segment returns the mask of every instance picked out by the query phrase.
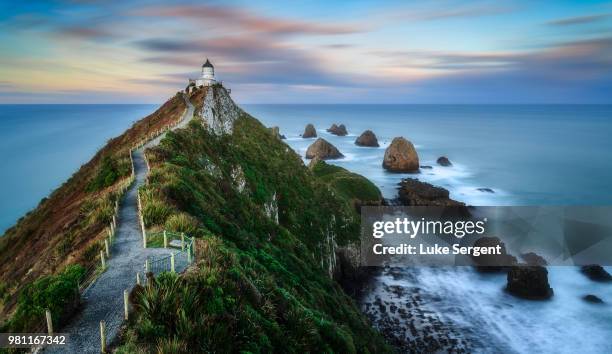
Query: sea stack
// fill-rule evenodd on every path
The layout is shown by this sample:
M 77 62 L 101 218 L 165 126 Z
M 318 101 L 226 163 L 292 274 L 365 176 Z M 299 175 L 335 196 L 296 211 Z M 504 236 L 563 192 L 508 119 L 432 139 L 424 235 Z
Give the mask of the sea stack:
M 306 158 L 311 159 L 317 158 L 322 160 L 331 159 L 336 159 L 344 157 L 337 148 L 322 138 L 318 138 L 315 142 L 308 147 L 306 154 Z
M 448 167 L 448 166 L 452 166 L 452 164 L 449 159 L 445 156 L 442 156 L 437 159 L 437 163 L 441 166 Z
M 303 135 L 302 133 L 302 138 L 313 138 L 317 137 L 317 135 L 315 127 L 311 124 L 307 124 L 305 128 Z
M 370 130 L 366 130 L 356 139 L 355 144 L 359 146 L 370 147 L 379 147 L 378 141 L 376 135 Z
M 511 268 L 507 275 L 507 285 L 506 290 L 510 293 L 518 297 L 529 299 L 540 300 L 547 299 L 553 296 L 553 290 L 550 286 L 548 280 L 548 273 L 546 268 L 541 266 L 535 266 L 519 265 Z
M 346 128 L 344 124 L 341 124 L 339 125 L 334 124 L 326 131 L 334 135 L 341 136 L 346 136 L 348 133 Z
M 389 171 L 394 172 L 418 172 L 419 168 L 419 159 L 416 150 L 411 142 L 402 137 L 395 137 L 392 142 L 385 152 L 383 163 L 383 167 Z

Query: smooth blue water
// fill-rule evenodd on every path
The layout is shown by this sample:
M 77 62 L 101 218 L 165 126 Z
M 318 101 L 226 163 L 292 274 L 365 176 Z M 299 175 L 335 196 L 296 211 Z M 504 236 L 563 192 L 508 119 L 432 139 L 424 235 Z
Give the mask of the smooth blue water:
M 0 156 L 3 165 L 0 171 L 0 235 L 21 216 L 36 206 L 39 201 L 67 179 L 100 148 L 111 138 L 121 134 L 135 121 L 154 111 L 157 107 L 153 105 L 0 105 Z
M 324 105 L 312 106 L 290 105 L 253 105 L 245 108 L 269 126 L 278 126 L 287 137 L 287 143 L 303 156 L 307 148 L 314 140 L 299 137 L 307 123 L 313 123 L 319 134 L 339 148 L 347 158 L 331 162 L 368 177 L 380 187 L 386 197 L 395 197 L 397 181 L 409 175 L 386 173 L 381 166 L 384 150 L 394 136 L 403 136 L 415 143 L 422 165 L 432 165 L 433 169 L 412 176 L 450 189 L 453 198 L 475 205 L 612 205 L 612 106 L 547 105 L 529 106 L 441 106 L 419 105 L 397 106 L 357 105 Z M 556 293 L 550 301 L 533 301 L 518 299 L 504 292 L 506 274 L 479 274 L 469 267 L 411 268 L 403 271 L 418 274 L 416 283 L 399 280 L 403 285 L 420 287 L 426 294 L 439 299 L 422 305 L 459 330 L 475 334 L 475 352 L 562 353 L 612 353 L 612 345 L 608 337 L 612 331 L 612 285 L 593 282 L 580 273 L 577 267 L 548 267 L 550 283 Z M 355 147 L 354 140 L 365 129 L 372 129 L 383 144 L 380 148 Z M 365 297 L 366 302 L 384 293 L 384 282 L 393 281 L 383 275 L 376 280 L 376 285 Z M 324 131 L 333 123 L 344 123 L 351 135 L 338 138 Z M 586 303 L 581 297 L 587 294 L 596 294 L 609 304 L 601 306 Z M 453 167 L 437 167 L 434 160 L 445 154 L 454 163 Z M 488 187 L 496 190 L 494 194 L 479 192 L 478 187 Z

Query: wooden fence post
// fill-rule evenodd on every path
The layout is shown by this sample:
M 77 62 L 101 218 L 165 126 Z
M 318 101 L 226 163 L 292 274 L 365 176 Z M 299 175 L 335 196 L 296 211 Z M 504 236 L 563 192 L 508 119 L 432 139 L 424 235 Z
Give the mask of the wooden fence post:
M 105 259 L 104 255 L 104 251 L 100 251 L 101 263 L 103 271 L 106 267 Z
M 184 251 L 184 241 L 185 243 L 184 239 L 185 238 L 184 236 L 184 232 L 181 232 L 181 250 Z
M 100 321 L 100 332 L 101 346 L 101 350 L 100 348 L 101 353 L 106 353 L 106 330 L 105 321 L 101 320 L 103 321 Z
M 106 255 L 109 259 L 110 256 L 110 253 L 109 240 L 107 239 L 104 240 Z
M 129 300 L 129 294 L 128 290 L 124 290 L 123 294 L 124 302 L 124 318 L 127 322 L 128 318 L 129 310 L 128 304 L 129 306 L 128 298 Z
M 150 267 L 149 260 L 148 257 L 145 261 L 145 273 L 148 273 L 150 271 Z
M 141 285 L 140 274 L 138 271 L 136 274 L 136 281 L 137 285 Z
M 175 273 L 175 257 L 174 253 L 171 253 L 171 259 L 170 257 L 171 267 L 171 272 L 174 273 Z
M 163 242 L 164 248 L 168 248 L 168 242 L 166 230 L 164 230 L 163 233 Z
M 53 335 L 53 329 L 52 316 L 50 310 L 47 309 L 45 312 L 47 325 L 48 334 L 51 335 Z

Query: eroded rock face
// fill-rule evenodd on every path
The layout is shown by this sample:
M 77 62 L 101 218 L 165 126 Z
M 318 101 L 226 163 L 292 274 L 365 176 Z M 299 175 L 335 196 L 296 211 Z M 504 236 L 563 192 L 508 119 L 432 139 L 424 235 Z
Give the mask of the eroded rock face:
M 437 161 L 438 164 L 445 167 L 452 166 L 452 164 L 449 159 L 445 156 L 442 156 L 438 158 Z
M 233 131 L 234 122 L 239 118 L 243 111 L 234 103 L 225 88 L 218 86 L 211 87 L 207 90 L 202 109 L 199 115 L 202 119 L 205 126 L 216 135 L 231 134 Z
M 340 125 L 333 124 L 330 128 L 327 129 L 327 132 L 339 136 L 346 136 L 348 133 L 346 128 L 344 124 L 340 124 Z
M 553 290 L 550 286 L 548 280 L 548 273 L 546 268 L 541 266 L 515 266 L 510 269 L 507 276 L 507 283 L 506 290 L 513 295 L 522 298 L 540 300 L 547 299 L 553 296 Z
M 278 126 L 273 126 L 275 127 L 270 128 L 272 135 L 276 137 L 277 139 L 281 140 L 286 138 L 284 135 L 280 134 L 280 130 Z
M 591 280 L 605 282 L 612 281 L 612 276 L 600 265 L 593 264 L 591 265 L 581 266 L 581 272 L 591 279 Z
M 411 142 L 402 137 L 395 137 L 392 142 L 385 152 L 383 163 L 383 167 L 388 170 L 394 172 L 418 172 L 419 168 L 419 159 L 416 150 Z
M 317 135 L 315 127 L 311 124 L 307 124 L 305 128 L 304 132 L 302 135 L 303 138 L 312 138 L 317 137 Z
M 366 130 L 356 139 L 355 144 L 359 146 L 372 147 L 379 147 L 379 144 L 376 135 L 370 130 Z
M 331 159 L 336 159 L 344 157 L 337 148 L 322 138 L 318 138 L 315 142 L 308 147 L 306 154 L 306 158 L 311 159 L 318 158 L 322 160 Z

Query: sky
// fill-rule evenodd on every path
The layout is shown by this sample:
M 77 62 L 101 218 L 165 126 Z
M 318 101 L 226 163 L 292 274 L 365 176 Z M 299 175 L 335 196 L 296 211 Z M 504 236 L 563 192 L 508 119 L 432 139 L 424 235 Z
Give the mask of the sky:
M 186 86 L 188 78 L 196 78 L 206 57 L 215 65 L 215 73 L 239 103 L 417 103 L 449 104 L 492 103 L 612 103 L 612 3 L 597 1 L 449 1 L 337 1 L 160 1 L 46 0 L 12 1 L 0 0 L 0 103 L 160 103 Z

